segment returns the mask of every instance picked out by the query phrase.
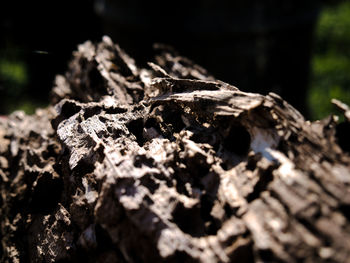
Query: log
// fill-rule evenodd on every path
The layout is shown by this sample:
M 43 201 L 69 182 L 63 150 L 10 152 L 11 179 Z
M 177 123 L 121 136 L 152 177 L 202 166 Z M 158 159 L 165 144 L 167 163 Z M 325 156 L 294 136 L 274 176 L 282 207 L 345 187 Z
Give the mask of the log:
M 311 123 L 289 104 L 276 94 L 263 95 L 244 92 L 209 75 L 204 69 L 165 46 L 157 45 L 155 60 L 147 66 L 141 67 L 107 36 L 99 43 L 86 42 L 78 47 L 64 76 L 57 76 L 52 91 L 51 105 L 30 116 L 18 111 L 0 120 L 1 262 L 303 262 L 350 262 L 350 165 L 348 136 L 349 118 L 340 124 L 335 116 Z M 350 115 L 348 106 L 334 100 L 346 117 Z

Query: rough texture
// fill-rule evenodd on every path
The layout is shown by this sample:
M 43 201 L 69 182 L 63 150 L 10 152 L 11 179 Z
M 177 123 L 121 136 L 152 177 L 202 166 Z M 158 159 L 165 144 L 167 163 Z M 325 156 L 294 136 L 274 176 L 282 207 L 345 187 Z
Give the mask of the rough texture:
M 132 59 L 105 36 L 100 44 L 86 42 L 78 48 L 65 76 L 58 76 L 52 92 L 52 106 L 38 111 L 32 117 L 18 111 L 7 118 L 0 119 L 1 231 L 1 262 L 198 262 L 348 262 L 350 257 L 350 165 L 348 135 L 349 121 L 338 125 L 335 117 L 312 123 L 306 120 L 291 106 L 276 94 L 266 96 L 243 92 L 208 75 L 205 70 L 167 48 L 160 46 L 154 63 L 150 63 L 148 69 L 139 68 Z M 348 116 L 349 109 L 344 104 L 334 101 Z

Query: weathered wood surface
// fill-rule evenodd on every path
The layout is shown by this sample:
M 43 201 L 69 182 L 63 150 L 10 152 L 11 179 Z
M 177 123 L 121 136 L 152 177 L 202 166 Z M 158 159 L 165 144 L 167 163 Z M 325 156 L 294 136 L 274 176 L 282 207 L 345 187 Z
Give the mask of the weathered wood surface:
M 292 107 L 277 95 L 271 94 L 267 96 L 242 92 L 234 87 L 216 80 L 203 69 L 163 47 L 159 47 L 156 59 L 147 69 L 136 66 L 135 62 L 108 38 L 104 37 L 103 41 L 96 45 L 89 42 L 79 46 L 65 76 L 58 76 L 52 92 L 52 106 L 38 111 L 32 117 L 19 112 L 0 120 L 1 230 L 1 262 L 10 262 L 198 262 L 350 262 L 350 159 L 348 153 L 348 122 L 338 125 L 334 116 L 319 122 L 308 122 Z M 340 103 L 335 102 L 348 116 L 348 108 Z

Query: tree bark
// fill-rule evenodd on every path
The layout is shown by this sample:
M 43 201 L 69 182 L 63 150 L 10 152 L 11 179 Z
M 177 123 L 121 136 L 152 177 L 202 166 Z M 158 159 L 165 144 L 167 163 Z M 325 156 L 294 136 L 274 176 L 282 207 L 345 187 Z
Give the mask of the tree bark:
M 350 166 L 348 134 L 349 118 L 339 125 L 335 116 L 316 122 L 309 122 L 277 94 L 262 95 L 244 92 L 211 76 L 202 68 L 165 46 L 157 46 L 155 61 L 144 68 L 137 66 L 133 60 L 108 38 L 104 37 L 102 42 L 97 44 L 87 42 L 79 46 L 64 76 L 57 76 L 52 93 L 51 106 L 39 110 L 31 117 L 19 111 L 0 120 L 1 262 L 263 262 L 350 262 Z M 348 118 L 350 113 L 346 105 L 335 102 Z

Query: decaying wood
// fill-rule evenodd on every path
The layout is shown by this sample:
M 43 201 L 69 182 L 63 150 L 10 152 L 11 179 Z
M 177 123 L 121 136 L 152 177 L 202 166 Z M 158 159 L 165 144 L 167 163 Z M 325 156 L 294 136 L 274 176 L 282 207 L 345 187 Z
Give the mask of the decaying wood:
M 350 123 L 338 124 L 335 117 L 316 122 L 306 121 L 292 106 L 274 93 L 266 96 L 243 92 L 208 75 L 205 70 L 164 47 L 158 46 L 156 60 L 146 68 L 139 68 L 133 60 L 108 38 L 104 37 L 102 42 L 96 45 L 90 42 L 79 46 L 65 76 L 58 76 L 52 92 L 52 105 L 29 116 L 17 111 L 6 119 L 0 119 L 1 231 L 1 262 L 8 262 L 193 262 L 350 262 L 350 159 L 348 153 L 347 131 Z M 335 103 L 348 114 L 348 108 L 340 103 Z

